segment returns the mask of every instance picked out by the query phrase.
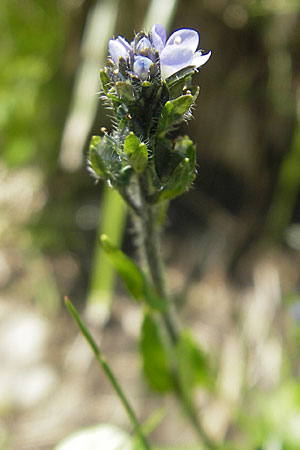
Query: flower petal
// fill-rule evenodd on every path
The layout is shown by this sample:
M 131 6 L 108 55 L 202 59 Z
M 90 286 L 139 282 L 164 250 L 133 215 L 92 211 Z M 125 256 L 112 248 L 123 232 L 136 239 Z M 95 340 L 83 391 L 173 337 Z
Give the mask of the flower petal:
M 179 65 L 183 67 L 190 65 L 192 61 L 194 52 L 188 48 L 182 47 L 178 48 L 178 46 L 174 45 L 169 45 L 171 46 L 166 46 L 161 53 L 160 57 L 161 65 L 167 65 L 171 66 L 175 65 Z
M 160 24 L 156 24 L 152 26 L 151 33 L 152 41 L 154 46 L 159 52 L 160 53 L 163 49 L 165 45 L 166 39 L 166 32 L 165 28 L 161 25 Z
M 198 33 L 194 30 L 190 29 L 180 29 L 171 34 L 166 44 L 166 46 L 172 46 L 174 45 L 180 47 L 184 47 L 188 48 L 194 53 L 196 50 L 198 46 L 199 42 L 199 37 Z
M 150 49 L 152 47 L 151 43 L 149 39 L 145 37 L 141 38 L 143 39 L 140 39 L 137 45 L 136 50 L 138 54 L 145 50 Z
M 119 40 L 120 36 L 118 39 L 114 40 L 109 40 L 109 52 L 115 64 L 118 65 L 119 63 L 119 58 L 122 57 L 125 59 L 126 59 L 128 51 L 127 50 L 125 46 Z
M 206 54 L 203 55 L 201 50 L 200 52 L 200 50 L 196 52 L 193 57 L 192 64 L 194 66 L 197 68 L 203 65 L 208 61 L 210 57 L 212 52 L 210 51 Z
M 123 37 L 122 36 L 118 36 L 116 40 L 123 45 L 124 48 L 128 51 L 130 51 L 131 50 L 131 46 L 127 40 Z
M 143 56 L 137 56 L 136 58 L 135 56 L 135 61 L 133 67 L 134 72 L 143 80 L 145 80 L 148 76 L 150 66 L 154 63 L 148 58 Z
M 182 69 L 193 64 L 193 52 L 188 49 L 182 49 L 182 51 L 178 52 L 176 46 L 166 46 L 163 51 L 161 55 L 161 70 L 162 78 L 164 79 L 172 75 Z

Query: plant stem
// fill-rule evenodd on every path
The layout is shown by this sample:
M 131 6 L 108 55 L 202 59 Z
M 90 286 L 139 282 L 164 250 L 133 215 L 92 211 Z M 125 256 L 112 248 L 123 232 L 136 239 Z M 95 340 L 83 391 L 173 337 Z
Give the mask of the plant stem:
M 103 355 L 83 322 L 82 321 L 77 310 L 71 302 L 66 296 L 65 301 L 67 307 L 73 318 L 76 322 L 80 330 L 86 339 L 91 348 L 94 353 L 97 360 L 99 364 L 102 368 L 110 381 L 119 398 L 122 403 L 131 422 L 136 434 L 139 439 L 143 449 L 146 450 L 152 450 L 144 435 L 142 431 L 141 427 L 135 414 L 132 408 L 116 378 Z
M 144 213 L 140 219 L 138 232 L 139 234 L 140 245 L 142 248 L 142 255 L 153 283 L 158 293 L 168 304 L 167 310 L 161 313 L 164 325 L 168 334 L 173 355 L 180 333 L 178 322 L 174 305 L 171 301 L 167 291 L 164 265 L 161 254 L 160 237 L 158 226 L 157 214 L 158 214 L 157 206 L 148 204 L 145 197 L 142 180 L 140 180 L 141 209 Z M 177 397 L 199 437 L 209 450 L 214 450 L 216 447 L 207 435 L 199 421 L 195 407 L 187 397 L 181 386 L 177 366 L 176 358 L 173 357 L 172 366 L 173 364 L 173 378 Z

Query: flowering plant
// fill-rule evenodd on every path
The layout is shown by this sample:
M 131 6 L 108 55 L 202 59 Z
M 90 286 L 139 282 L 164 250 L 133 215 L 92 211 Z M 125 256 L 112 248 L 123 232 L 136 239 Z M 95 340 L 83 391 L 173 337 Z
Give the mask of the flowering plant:
M 95 136 L 92 138 L 89 156 L 90 167 L 95 176 L 105 179 L 108 183 L 117 189 L 129 205 L 138 213 L 139 206 L 132 195 L 132 180 L 138 178 L 148 179 L 148 183 L 143 183 L 147 202 L 156 203 L 173 198 L 187 190 L 195 177 L 195 146 L 187 136 L 171 140 L 170 132 L 183 121 L 191 118 L 191 112 L 199 92 L 199 86 L 191 86 L 192 74 L 209 59 L 211 52 L 203 55 L 201 50 L 196 51 L 199 41 L 199 35 L 195 30 L 183 29 L 176 31 L 167 39 L 164 27 L 160 25 L 154 25 L 149 33 L 139 32 L 130 44 L 121 36 L 109 41 L 109 55 L 107 67 L 100 71 L 103 101 L 113 110 L 114 130 L 111 136 L 105 133 L 104 137 Z
M 199 86 L 192 86 L 192 74 L 209 59 L 211 53 L 203 54 L 201 50 L 197 50 L 199 39 L 198 33 L 194 30 L 183 29 L 176 31 L 167 39 L 165 29 L 160 25 L 154 25 L 149 33 L 139 32 L 130 44 L 122 36 L 109 40 L 109 54 L 107 67 L 100 71 L 103 99 L 112 111 L 113 119 L 113 130 L 110 135 L 103 128 L 104 136 L 92 136 L 89 153 L 89 167 L 95 177 L 103 179 L 120 193 L 132 211 L 136 227 L 137 241 L 143 263 L 142 268 L 111 243 L 106 236 L 101 235 L 101 245 L 125 283 L 128 290 L 133 298 L 144 305 L 141 335 L 141 348 L 144 372 L 152 388 L 160 393 L 171 392 L 175 394 L 195 429 L 207 448 L 214 449 L 214 445 L 204 431 L 199 421 L 193 401 L 193 388 L 200 383 L 209 383 L 209 366 L 206 354 L 200 349 L 188 332 L 181 330 L 166 283 L 164 266 L 160 251 L 160 238 L 161 226 L 169 200 L 185 192 L 191 185 L 195 177 L 196 152 L 195 146 L 188 136 L 174 137 L 174 131 L 180 123 L 191 118 L 191 112 L 199 92 Z M 129 416 L 143 449 L 151 448 L 128 401 L 122 391 L 113 373 L 72 305 L 67 299 L 67 306 L 90 344 L 99 362 L 115 389 Z
M 119 66 L 120 58 L 131 63 L 131 71 L 144 80 L 150 77 L 153 73 L 157 72 L 157 65 L 160 64 L 160 71 L 162 79 L 165 79 L 182 69 L 189 66 L 197 68 L 205 64 L 210 57 L 211 53 L 203 55 L 201 50 L 196 51 L 199 41 L 199 35 L 195 30 L 189 29 L 182 29 L 175 32 L 166 41 L 166 30 L 162 25 L 156 24 L 152 28 L 148 36 L 142 32 L 137 35 L 134 41 L 130 45 L 121 35 L 116 39 L 110 40 L 109 45 L 110 55 L 116 66 Z

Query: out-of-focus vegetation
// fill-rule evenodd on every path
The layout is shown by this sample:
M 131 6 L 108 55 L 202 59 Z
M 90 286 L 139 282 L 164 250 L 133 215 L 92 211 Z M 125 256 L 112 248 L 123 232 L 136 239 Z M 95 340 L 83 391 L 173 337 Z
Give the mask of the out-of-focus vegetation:
M 201 91 L 189 133 L 198 146 L 198 176 L 193 190 L 175 201 L 170 208 L 165 250 L 170 269 L 171 282 L 181 305 L 184 297 L 189 300 L 182 309 L 186 320 L 192 322 L 192 310 L 199 319 L 193 326 L 201 344 L 209 351 L 218 370 L 217 389 L 214 395 L 200 395 L 201 405 L 205 405 L 204 424 L 213 437 L 230 442 L 228 449 L 296 450 L 300 448 L 299 355 L 300 333 L 299 260 L 300 239 L 300 93 L 300 9 L 298 0 L 179 0 L 174 8 L 172 28 L 196 28 L 200 33 L 202 49 L 213 51 L 212 58 L 197 77 Z M 66 336 L 58 328 L 64 328 L 61 298 L 67 294 L 82 307 L 89 294 L 88 287 L 96 284 L 96 276 L 91 280 L 97 226 L 102 219 L 101 186 L 95 186 L 83 165 L 89 135 L 78 145 L 78 129 L 73 125 L 74 148 L 83 155 L 76 167 L 62 163 L 62 137 L 71 114 L 76 82 L 84 61 L 104 63 L 92 47 L 81 46 L 92 23 L 91 14 L 96 4 L 105 11 L 105 1 L 81 0 L 3 0 L 0 4 L 0 148 L 0 289 L 0 341 L 18 346 L 23 337 L 36 329 L 36 339 L 46 339 L 40 324 L 22 319 L 35 310 L 52 321 L 46 324 L 52 337 L 51 357 L 54 366 L 63 366 L 63 360 L 54 350 Z M 47 372 L 49 390 L 43 398 L 31 389 L 29 364 L 39 364 L 26 357 L 23 362 L 12 357 L 26 354 L 0 344 L 0 355 L 4 368 L 0 380 L 0 448 L 13 450 L 20 447 L 50 449 L 69 431 L 98 420 L 113 420 L 113 413 L 106 417 L 96 409 L 89 409 L 49 435 L 51 411 L 57 411 L 54 403 L 45 412 L 40 406 L 52 389 L 59 391 L 60 373 Z M 128 39 L 141 28 L 151 2 L 144 0 L 121 0 L 115 3 L 116 17 L 104 17 L 103 22 L 113 27 L 115 35 L 122 34 Z M 98 133 L 101 126 L 111 127 L 100 103 L 95 119 L 91 104 L 87 100 L 89 121 L 84 130 Z M 109 350 L 122 347 L 114 334 L 116 318 L 128 329 L 126 310 L 121 306 L 122 317 L 113 315 L 107 328 L 109 336 L 117 341 Z M 8 324 L 29 325 L 14 335 L 17 341 L 5 340 Z M 17 371 L 27 382 L 27 392 L 34 392 L 30 398 L 17 389 Z M 34 407 L 45 415 L 43 423 L 32 413 L 29 424 L 21 416 Z M 153 439 L 159 444 L 172 434 L 159 428 Z M 123 242 L 126 251 L 133 253 L 130 232 Z M 62 407 L 61 423 L 72 412 Z M 108 30 L 96 28 L 98 40 Z M 189 278 L 188 286 L 184 284 L 182 273 Z M 82 366 L 89 367 L 89 362 L 82 357 Z M 77 370 L 72 359 L 71 373 Z

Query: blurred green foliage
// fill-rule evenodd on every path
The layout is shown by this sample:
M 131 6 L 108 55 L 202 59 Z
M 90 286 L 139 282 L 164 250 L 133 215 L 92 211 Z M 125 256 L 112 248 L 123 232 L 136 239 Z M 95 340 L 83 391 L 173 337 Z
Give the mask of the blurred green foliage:
M 49 2 L 38 0 L 20 2 L 16 0 L 8 1 L 4 0 L 0 6 L 0 38 L 2 43 L 0 57 L 0 95 L 1 109 L 0 113 L 1 145 L 3 149 L 3 157 L 8 166 L 19 166 L 25 164 L 42 164 L 44 171 L 54 160 L 53 156 L 57 154 L 61 124 L 54 119 L 62 106 L 61 99 L 63 88 L 55 79 L 60 68 L 62 52 L 66 37 L 66 18 L 61 7 L 61 2 L 56 0 Z M 61 122 L 64 117 L 61 110 Z M 49 154 L 54 151 L 54 155 Z

